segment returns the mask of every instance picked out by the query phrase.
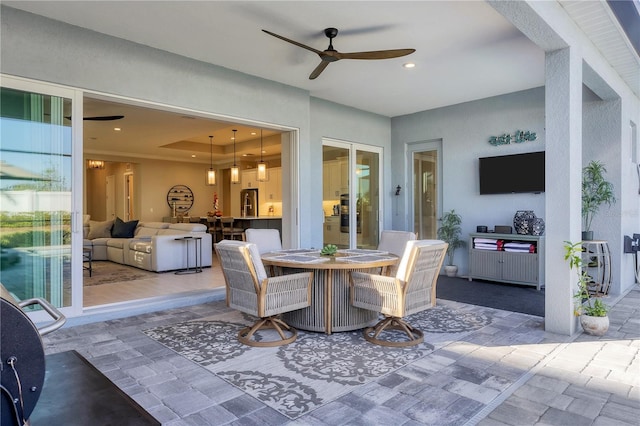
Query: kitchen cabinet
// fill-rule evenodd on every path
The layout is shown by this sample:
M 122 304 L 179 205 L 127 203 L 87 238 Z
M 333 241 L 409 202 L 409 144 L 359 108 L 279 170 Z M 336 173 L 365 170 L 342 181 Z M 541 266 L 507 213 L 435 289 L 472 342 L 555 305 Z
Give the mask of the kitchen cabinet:
M 323 238 L 324 242 L 324 245 L 330 244 L 339 245 L 341 244 L 340 219 L 340 216 L 326 216 L 325 218 Z
M 323 162 L 323 199 L 328 200 L 335 200 L 339 199 L 340 195 L 348 192 L 348 185 L 347 162 L 343 160 L 333 160 Z
M 261 202 L 280 202 L 282 199 L 282 175 L 281 168 L 272 168 L 268 170 L 269 181 L 263 182 L 258 182 L 259 194 L 260 199 L 261 197 Z
M 243 189 L 258 188 L 257 172 L 254 168 L 249 170 L 243 170 L 241 173 L 241 188 Z
M 282 201 L 282 177 L 281 168 L 268 168 L 268 174 L 269 180 L 265 182 L 261 182 L 257 180 L 257 171 L 254 169 L 246 170 L 242 171 L 241 182 L 242 189 L 258 188 L 259 192 L 259 196 L 260 202 L 277 201 Z

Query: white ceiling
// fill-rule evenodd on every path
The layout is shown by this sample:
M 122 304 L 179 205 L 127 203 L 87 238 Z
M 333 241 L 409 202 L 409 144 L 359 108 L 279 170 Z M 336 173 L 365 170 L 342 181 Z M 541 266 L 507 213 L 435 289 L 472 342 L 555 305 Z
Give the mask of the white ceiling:
M 484 1 L 212 1 L 2 1 L 6 5 L 124 39 L 267 79 L 308 90 L 313 96 L 391 117 L 544 85 L 544 53 Z M 260 30 L 265 29 L 321 50 L 329 45 L 323 30 L 329 26 L 340 30 L 333 47 L 342 52 L 364 51 L 415 47 L 416 52 L 404 58 L 371 61 L 359 60 L 342 60 L 329 66 L 317 80 L 309 80 L 308 76 L 321 60 L 316 54 L 265 34 Z M 409 71 L 401 66 L 409 60 L 417 64 Z
M 106 1 L 2 1 L 5 5 L 152 47 L 306 90 L 313 96 L 386 116 L 392 117 L 536 87 L 544 85 L 544 52 L 484 1 Z M 101 102 L 86 101 L 85 115 L 125 114 L 125 119 L 112 122 L 85 122 L 85 152 L 101 153 L 107 145 L 110 152 L 137 154 L 144 152 L 146 156 L 188 159 L 193 154 L 206 154 L 192 161 L 208 161 L 209 139 L 213 126 L 214 145 L 230 142 L 231 128 L 239 128 L 239 139 L 252 139 L 249 133 L 253 128 L 201 119 L 185 119 L 182 114 L 165 114 Z M 331 64 L 315 81 L 307 78 L 320 61 L 316 54 L 268 35 L 260 30 L 265 29 L 320 50 L 325 50 L 329 43 L 322 30 L 328 27 L 336 27 L 340 31 L 333 43 L 338 52 L 349 52 L 407 48 L 415 48 L 417 52 L 402 58 L 379 60 L 343 60 Z M 120 125 L 128 131 L 115 135 L 111 128 Z M 401 65 L 410 61 L 417 65 L 412 69 L 404 69 Z M 254 141 L 251 148 L 254 155 L 259 155 L 259 146 Z M 174 142 L 183 143 L 176 149 L 163 147 Z M 229 148 L 218 147 L 220 154 L 230 155 Z M 587 2 L 569 2 L 576 8 Z

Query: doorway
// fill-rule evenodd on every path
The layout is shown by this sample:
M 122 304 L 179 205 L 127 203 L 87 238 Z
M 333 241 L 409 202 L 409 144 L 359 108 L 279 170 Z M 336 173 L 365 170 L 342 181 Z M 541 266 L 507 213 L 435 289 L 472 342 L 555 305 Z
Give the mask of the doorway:
M 325 219 L 324 224 L 323 245 L 333 244 L 341 248 L 362 248 L 373 249 L 377 247 L 381 223 L 381 201 L 380 197 L 382 148 L 358 144 L 324 140 L 323 145 L 323 210 Z
M 436 239 L 438 225 L 437 221 L 441 213 L 441 145 L 440 141 L 415 144 L 409 148 L 409 161 L 412 178 L 413 229 L 419 239 Z
M 125 192 L 125 221 L 131 221 L 135 216 L 135 211 L 134 204 L 135 206 L 134 197 L 134 176 L 132 172 L 128 172 L 124 174 L 125 186 L 124 190 Z

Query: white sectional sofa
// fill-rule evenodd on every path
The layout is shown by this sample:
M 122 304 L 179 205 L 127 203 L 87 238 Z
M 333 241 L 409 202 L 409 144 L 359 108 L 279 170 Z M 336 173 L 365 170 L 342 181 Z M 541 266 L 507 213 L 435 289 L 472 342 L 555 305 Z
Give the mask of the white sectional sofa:
M 182 269 L 195 266 L 196 252 L 196 244 L 201 243 L 202 250 L 198 247 L 198 264 L 203 267 L 210 267 L 212 263 L 212 236 L 207 232 L 207 228 L 204 224 L 186 223 L 173 224 L 161 222 L 139 222 L 135 229 L 133 238 L 108 237 L 106 233 L 107 222 L 91 222 L 87 220 L 84 227 L 84 246 L 92 248 L 92 260 L 107 260 L 151 271 L 160 272 Z M 200 242 L 192 240 L 188 242 L 176 239 L 186 236 L 202 238 Z M 100 226 L 105 227 L 105 231 L 91 234 L 91 227 L 94 223 L 96 229 Z M 94 235 L 103 235 L 96 238 L 89 238 Z M 187 266 L 187 253 L 189 261 Z

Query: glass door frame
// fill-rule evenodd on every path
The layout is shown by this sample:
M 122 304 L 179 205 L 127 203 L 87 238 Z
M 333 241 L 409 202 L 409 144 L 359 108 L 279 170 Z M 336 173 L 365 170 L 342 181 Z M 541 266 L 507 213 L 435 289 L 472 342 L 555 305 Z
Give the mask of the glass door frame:
M 407 177 L 406 182 L 410 182 L 410 187 L 407 192 L 408 206 L 408 229 L 415 230 L 415 210 L 416 206 L 414 196 L 415 191 L 414 184 L 415 181 L 414 176 L 416 172 L 414 165 L 414 154 L 426 151 L 436 151 L 437 159 L 437 169 L 436 212 L 437 222 L 442 216 L 443 186 L 443 173 L 442 166 L 443 162 L 442 155 L 442 139 L 436 140 L 424 141 L 407 144 L 406 155 L 406 163 Z
M 6 88 L 69 99 L 71 100 L 72 110 L 71 124 L 72 128 L 71 169 L 71 274 L 71 306 L 57 308 L 67 317 L 81 316 L 83 309 L 83 270 L 82 266 L 83 230 L 82 218 L 83 204 L 82 194 L 84 169 L 83 164 L 83 92 L 76 89 L 0 74 L 1 86 Z M 35 323 L 51 321 L 51 316 L 42 310 L 29 312 L 28 315 Z
M 322 146 L 329 146 L 347 150 L 349 154 L 348 163 L 348 174 L 349 212 L 357 212 L 357 194 L 355 194 L 355 188 L 357 165 L 357 151 L 363 151 L 373 153 L 378 155 L 378 168 L 379 172 L 378 187 L 379 194 L 382 194 L 381 188 L 384 188 L 383 159 L 383 155 L 384 151 L 382 147 L 338 140 L 329 138 L 322 138 Z M 349 214 L 349 248 L 357 248 L 357 215 Z M 378 236 L 383 228 L 384 197 L 379 196 L 379 202 L 377 214 Z

